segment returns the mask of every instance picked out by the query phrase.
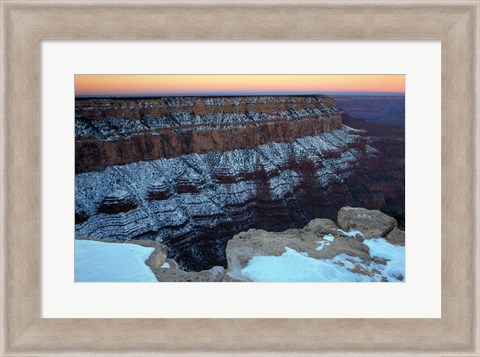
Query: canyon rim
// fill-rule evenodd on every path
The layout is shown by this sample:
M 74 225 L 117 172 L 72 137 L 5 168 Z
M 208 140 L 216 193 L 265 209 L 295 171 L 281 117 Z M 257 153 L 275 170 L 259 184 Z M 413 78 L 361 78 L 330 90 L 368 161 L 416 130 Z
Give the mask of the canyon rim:
M 404 76 L 399 75 L 323 76 L 245 76 L 93 75 L 76 75 L 75 83 L 75 281 L 276 282 L 319 281 L 405 282 L 405 109 Z M 395 91 L 382 87 L 390 83 Z

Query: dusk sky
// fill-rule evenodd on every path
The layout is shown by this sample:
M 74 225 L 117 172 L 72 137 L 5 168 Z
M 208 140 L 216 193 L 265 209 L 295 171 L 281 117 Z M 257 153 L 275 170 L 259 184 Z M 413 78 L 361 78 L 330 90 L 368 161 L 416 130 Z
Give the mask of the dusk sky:
M 157 95 L 161 96 L 168 95 L 233 95 L 286 94 L 357 93 L 405 93 L 405 75 L 85 75 L 75 75 L 75 96 L 150 96 Z

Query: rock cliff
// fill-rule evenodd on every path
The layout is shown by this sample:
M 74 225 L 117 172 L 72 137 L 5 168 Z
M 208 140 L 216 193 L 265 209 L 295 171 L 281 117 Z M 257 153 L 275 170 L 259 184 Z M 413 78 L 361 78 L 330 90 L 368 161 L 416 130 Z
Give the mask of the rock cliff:
M 177 260 L 181 268 L 194 271 L 207 270 L 216 265 L 226 267 L 225 248 L 228 240 L 239 232 L 254 228 L 276 231 L 302 227 L 316 217 L 334 218 L 341 207 L 351 205 L 381 210 L 386 201 L 377 173 L 381 169 L 380 152 L 368 144 L 365 131 L 352 129 L 342 124 L 341 116 L 330 98 L 324 96 L 260 97 L 183 97 L 128 99 L 76 99 L 76 153 L 75 200 L 76 236 L 126 240 L 151 239 L 169 246 L 169 257 Z
M 139 161 L 149 161 L 162 158 L 170 158 L 192 153 L 224 152 L 239 149 L 253 148 L 271 142 L 288 143 L 295 139 L 308 136 L 315 136 L 321 133 L 341 128 L 342 124 L 339 111 L 334 108 L 331 98 L 319 96 L 305 96 L 301 97 L 170 97 L 150 99 L 77 99 L 75 111 L 75 167 L 76 173 L 102 170 L 111 165 L 122 165 Z

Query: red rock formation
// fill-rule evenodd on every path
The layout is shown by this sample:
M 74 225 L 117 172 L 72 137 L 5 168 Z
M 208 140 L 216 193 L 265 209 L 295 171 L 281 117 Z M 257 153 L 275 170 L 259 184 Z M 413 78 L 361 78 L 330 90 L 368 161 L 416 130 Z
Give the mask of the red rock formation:
M 102 170 L 109 166 L 176 157 L 190 153 L 222 152 L 255 147 L 271 142 L 287 143 L 297 138 L 311 136 L 341 128 L 342 124 L 339 112 L 334 109 L 332 100 L 325 97 L 239 97 L 225 98 L 219 103 L 209 105 L 214 99 L 207 97 L 193 100 L 180 98 L 167 102 L 165 98 L 136 100 L 76 99 L 76 122 L 86 127 L 104 125 L 100 128 L 107 132 L 107 139 L 103 141 L 95 131 L 80 130 L 76 131 L 75 154 L 75 169 L 76 173 Z M 122 119 L 122 126 L 131 126 L 127 136 L 117 135 L 115 123 Z M 168 114 L 184 113 L 183 122 L 169 120 Z M 216 122 L 204 116 L 217 115 L 217 119 L 232 113 L 229 117 L 225 117 Z M 148 117 L 155 126 L 141 124 L 141 119 Z M 252 119 L 250 112 L 254 112 L 256 117 Z

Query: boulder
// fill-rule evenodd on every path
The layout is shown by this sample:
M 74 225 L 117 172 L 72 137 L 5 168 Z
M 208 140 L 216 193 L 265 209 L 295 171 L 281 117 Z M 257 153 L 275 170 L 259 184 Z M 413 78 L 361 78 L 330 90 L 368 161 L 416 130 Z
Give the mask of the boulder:
M 279 256 L 285 253 L 285 248 L 287 247 L 306 254 L 310 257 L 318 259 L 330 259 L 340 254 L 344 253 L 353 257 L 357 257 L 368 263 L 370 262 L 369 248 L 358 239 L 344 235 L 338 228 L 333 221 L 326 219 L 315 219 L 308 224 L 304 229 L 290 229 L 283 232 L 269 232 L 262 230 L 252 229 L 234 236 L 227 244 L 226 253 L 228 267 L 223 281 L 249 281 L 241 272 L 248 264 L 251 259 L 255 256 Z
M 159 268 L 165 263 L 167 255 L 167 247 L 162 245 L 158 244 L 145 263 L 153 270 L 157 268 Z
M 327 233 L 339 227 L 332 220 L 328 219 L 315 219 L 311 221 L 304 227 L 305 232 L 306 231 L 314 231 L 316 232 Z
M 397 228 L 394 228 L 386 237 L 387 241 L 392 244 L 395 245 L 405 246 L 405 232 Z
M 344 230 L 348 232 L 354 230 L 359 230 L 364 234 L 365 239 L 385 237 L 389 233 L 395 228 L 397 227 L 397 223 L 395 219 L 377 210 L 368 210 L 364 208 L 342 207 L 338 213 L 338 225 Z

